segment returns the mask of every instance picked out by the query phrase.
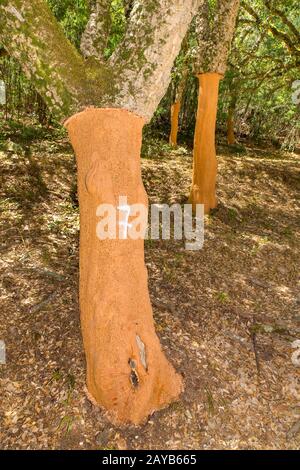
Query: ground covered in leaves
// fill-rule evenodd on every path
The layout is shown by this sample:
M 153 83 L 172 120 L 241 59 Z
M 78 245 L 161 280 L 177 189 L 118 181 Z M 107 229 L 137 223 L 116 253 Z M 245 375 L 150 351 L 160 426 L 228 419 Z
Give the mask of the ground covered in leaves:
M 78 305 L 78 240 L 79 228 L 74 157 L 65 136 L 15 127 L 8 128 L 0 149 L 1 185 L 1 287 L 0 340 L 6 341 L 7 365 L 0 365 L 0 449 L 281 449 L 300 448 L 300 400 L 298 351 L 292 347 L 300 336 L 299 249 L 299 156 L 251 146 L 218 149 L 219 170 L 218 191 L 219 206 L 205 221 L 205 242 L 202 251 L 185 251 L 182 241 L 146 241 L 146 256 L 156 327 L 166 354 L 184 377 L 186 390 L 178 402 L 150 417 L 147 423 L 140 427 L 116 428 L 107 421 L 105 415 L 91 404 L 84 394 L 85 366 L 80 329 Z M 184 202 L 189 189 L 191 174 L 191 152 L 183 147 L 171 152 L 167 146 L 142 161 L 144 182 L 151 202 Z

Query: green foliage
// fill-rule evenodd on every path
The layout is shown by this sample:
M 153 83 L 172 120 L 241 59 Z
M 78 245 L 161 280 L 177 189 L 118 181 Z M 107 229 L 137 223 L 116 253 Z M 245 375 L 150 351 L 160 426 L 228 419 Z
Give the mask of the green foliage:
M 299 106 L 292 99 L 292 85 L 300 76 L 300 24 L 297 9 L 299 4 L 295 0 L 271 2 L 258 0 L 249 2 L 243 1 L 235 36 L 228 62 L 228 68 L 225 78 L 221 84 L 218 119 L 218 126 L 225 129 L 228 110 L 231 102 L 234 108 L 235 126 L 238 135 L 247 136 L 256 139 L 268 138 L 275 140 L 279 139 L 283 147 L 292 150 L 299 140 Z M 266 4 L 276 5 L 276 12 L 267 9 Z M 297 34 L 292 32 L 293 26 L 297 30 Z M 293 45 L 294 49 L 289 46 L 290 41 Z M 249 12 L 246 5 L 250 5 Z M 251 7 L 254 13 L 251 15 Z
M 48 3 L 53 13 L 56 17 L 60 23 L 62 27 L 67 38 L 79 49 L 81 36 L 87 23 L 89 14 L 88 3 L 86 0 L 47 0 Z
M 105 57 L 108 58 L 113 52 L 122 39 L 126 28 L 126 22 L 124 10 L 123 1 L 121 0 L 113 0 L 111 4 L 111 33 L 109 38 L 107 47 L 105 51 Z
M 276 1 L 254 0 L 242 0 L 238 22 L 225 77 L 221 82 L 217 125 L 219 138 L 226 133 L 226 125 L 229 108 L 233 111 L 235 129 L 238 140 L 244 137 L 256 140 L 269 139 L 274 145 L 281 146 L 286 150 L 293 150 L 299 141 L 300 127 L 300 106 L 292 101 L 293 83 L 300 79 L 300 18 L 298 14 L 298 0 L 280 0 Z M 194 23 L 192 23 L 189 33 L 183 42 L 181 51 L 176 60 L 172 72 L 170 86 L 146 132 L 150 137 L 147 148 L 143 146 L 143 154 L 148 157 L 155 153 L 163 154 L 162 142 L 167 141 L 170 124 L 170 107 L 173 100 L 180 95 L 181 104 L 179 140 L 192 144 L 198 93 L 198 81 L 193 72 L 193 55 L 197 46 Z M 0 79 L 5 81 L 7 92 L 7 104 L 0 107 L 0 119 L 25 121 L 30 117 L 44 125 L 54 124 L 44 102 L 35 90 L 32 83 L 24 76 L 17 62 L 7 56 L 2 56 L 0 47 Z M 52 10 L 70 41 L 79 49 L 81 37 L 87 23 L 90 12 L 89 2 L 85 0 L 47 0 Z M 104 57 L 108 59 L 123 39 L 126 29 L 127 21 L 122 0 L 111 0 L 111 30 Z M 215 16 L 216 0 L 208 0 L 210 20 Z M 232 148 L 232 152 L 243 153 L 243 147 L 238 144 Z

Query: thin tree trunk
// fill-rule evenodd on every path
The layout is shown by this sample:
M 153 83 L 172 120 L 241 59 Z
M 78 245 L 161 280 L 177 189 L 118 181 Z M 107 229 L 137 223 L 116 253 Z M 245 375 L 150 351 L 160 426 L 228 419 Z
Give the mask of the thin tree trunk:
M 198 104 L 195 133 L 194 137 L 193 170 L 192 186 L 189 200 L 195 210 L 196 204 L 203 204 L 206 215 L 212 209 L 216 207 L 216 198 L 215 191 L 217 171 L 217 164 L 215 144 L 215 134 L 218 98 L 219 84 L 222 75 L 216 73 L 205 73 L 199 75 L 199 89 Z
M 188 49 L 189 45 L 188 38 L 188 33 L 183 42 L 182 46 L 181 51 L 184 57 L 184 61 L 181 67 L 181 75 L 177 84 L 175 84 L 174 95 L 172 92 L 172 100 L 170 116 L 171 118 L 171 126 L 169 140 L 170 145 L 176 148 L 177 146 L 177 141 L 179 125 L 179 120 L 180 112 L 186 86 L 186 82 L 188 78 L 189 71 L 188 60 Z
M 235 134 L 234 129 L 234 122 L 233 113 L 230 112 L 228 115 L 227 124 L 227 141 L 228 145 L 234 145 L 236 142 Z
M 187 64 L 185 64 L 181 79 L 175 91 L 175 94 L 173 102 L 171 106 L 171 127 L 169 139 L 169 144 L 176 148 L 177 146 L 177 141 L 179 125 L 179 119 L 182 101 L 184 96 L 185 88 L 189 70 Z
M 234 145 L 236 142 L 235 134 L 234 129 L 234 117 L 237 101 L 237 96 L 235 92 L 231 92 L 231 96 L 229 105 L 228 109 L 227 126 L 227 141 L 228 145 Z
M 80 304 L 82 331 L 87 361 L 87 385 L 89 396 L 93 401 L 108 410 L 112 420 L 118 423 L 140 423 L 155 410 L 159 409 L 178 397 L 182 389 L 182 380 L 165 358 L 155 332 L 147 283 L 147 272 L 144 262 L 144 240 L 121 239 L 111 240 L 101 240 L 97 238 L 96 227 L 99 220 L 96 214 L 98 205 L 106 203 L 118 207 L 119 196 L 127 196 L 129 205 L 137 203 L 147 204 L 147 196 L 142 183 L 140 164 L 140 152 L 144 120 L 136 115 L 125 110 L 117 109 L 95 109 L 91 108 L 68 119 L 66 126 L 77 157 L 81 233 L 80 238 Z
M 169 140 L 169 144 L 174 147 L 176 148 L 177 146 L 177 141 L 179 122 L 179 117 L 181 106 L 181 101 L 177 101 L 171 104 L 171 128 Z
M 228 145 L 234 145 L 236 142 L 235 134 L 234 129 L 234 121 L 233 114 L 232 110 L 229 110 L 227 121 L 227 141 Z

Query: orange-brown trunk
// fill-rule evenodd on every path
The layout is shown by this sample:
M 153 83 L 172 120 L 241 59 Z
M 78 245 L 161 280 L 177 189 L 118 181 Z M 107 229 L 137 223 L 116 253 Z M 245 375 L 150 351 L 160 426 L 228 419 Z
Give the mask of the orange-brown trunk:
M 171 130 L 169 140 L 169 144 L 174 147 L 177 147 L 178 125 L 179 127 L 179 115 L 181 106 L 181 102 L 177 101 L 172 104 L 171 109 Z
M 215 143 L 215 134 L 217 110 L 219 85 L 221 75 L 216 73 L 205 73 L 199 75 L 199 89 L 198 106 L 194 139 L 193 164 L 193 172 L 192 185 L 189 200 L 195 210 L 196 204 L 203 204 L 206 215 L 211 209 L 216 207 L 216 198 L 215 191 L 217 171 L 217 165 Z
M 152 412 L 165 406 L 178 397 L 182 389 L 182 381 L 168 361 L 161 349 L 160 343 L 155 331 L 147 283 L 147 272 L 144 262 L 144 240 L 114 239 L 101 240 L 97 237 L 96 228 L 98 222 L 97 209 L 103 203 L 110 204 L 117 208 L 120 196 L 127 196 L 128 204 L 142 203 L 147 206 L 147 198 L 141 178 L 140 159 L 143 119 L 125 110 L 115 109 L 89 109 L 73 116 L 65 123 L 77 158 L 78 178 L 78 188 L 80 207 L 80 303 L 82 331 L 87 364 L 87 392 L 92 401 L 107 410 L 112 421 L 118 423 L 141 423 Z

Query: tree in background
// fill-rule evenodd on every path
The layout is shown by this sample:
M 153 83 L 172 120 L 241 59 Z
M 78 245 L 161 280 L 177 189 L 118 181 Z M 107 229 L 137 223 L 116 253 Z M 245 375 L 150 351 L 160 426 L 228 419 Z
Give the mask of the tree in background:
M 164 356 L 155 332 L 147 284 L 147 273 L 144 263 L 143 240 L 99 240 L 96 235 L 97 213 L 100 204 L 109 203 L 116 207 L 120 196 L 126 195 L 128 204 L 141 203 L 147 204 L 147 197 L 142 183 L 139 157 L 144 123 L 149 121 L 168 86 L 171 69 L 189 25 L 200 4 L 198 0 L 135 0 L 123 35 L 111 51 L 106 51 L 111 21 L 111 7 L 115 2 L 97 0 L 92 5 L 92 15 L 83 34 L 81 48 L 86 60 L 66 38 L 61 27 L 43 0 L 2 0 L 0 7 L 1 28 L 0 39 L 8 53 L 19 61 L 24 71 L 44 99 L 52 113 L 65 123 L 77 158 L 81 229 L 80 240 L 80 301 L 82 330 L 87 363 L 87 387 L 90 398 L 110 412 L 111 418 L 117 422 L 139 423 L 155 410 L 163 407 L 178 397 L 182 389 L 182 380 Z
M 226 75 L 221 84 L 218 121 L 219 130 L 225 125 L 228 143 L 232 145 L 236 142 L 236 136 L 253 140 L 268 139 L 273 143 L 289 150 L 293 150 L 299 142 L 299 107 L 292 99 L 293 84 L 299 77 L 299 43 L 296 32 L 300 25 L 297 21 L 298 3 L 294 0 L 286 2 L 276 2 L 276 14 L 269 9 L 270 3 L 263 0 L 258 0 L 254 2 L 248 2 L 242 1 L 235 34 L 230 53 Z
M 215 192 L 217 169 L 215 142 L 215 133 L 218 101 L 219 83 L 226 70 L 226 64 L 235 26 L 239 5 L 239 0 L 220 0 L 214 5 L 207 0 L 204 4 L 196 19 L 196 35 L 198 43 L 196 51 L 194 68 L 199 80 L 199 87 L 198 106 L 194 139 L 192 186 L 189 199 L 194 208 L 198 204 L 203 204 L 205 213 L 216 207 L 216 197 Z
M 238 150 L 240 146 L 239 139 L 248 139 L 258 141 L 265 139 L 286 150 L 292 150 L 299 146 L 299 105 L 292 97 L 297 95 L 296 89 L 299 78 L 299 29 L 298 0 L 293 0 L 270 2 L 263 0 L 257 0 L 252 2 L 242 1 L 234 36 L 228 60 L 225 76 L 220 82 L 217 123 L 219 138 L 225 133 L 229 145 L 238 144 L 233 151 Z M 190 71 L 193 55 L 197 50 L 195 26 L 199 23 L 196 16 L 189 30 L 187 54 L 183 47 L 174 67 L 172 75 L 172 104 L 176 104 L 175 93 L 179 88 L 181 98 L 180 109 L 180 125 L 183 139 L 189 139 L 194 125 L 194 110 L 197 100 L 196 80 Z M 164 126 L 164 120 L 168 119 L 169 92 L 160 108 L 160 125 Z M 174 112 L 171 129 L 175 136 L 178 125 L 176 118 L 178 113 Z M 214 8 L 211 8 L 211 22 L 212 24 Z M 188 74 L 182 74 L 185 69 Z

